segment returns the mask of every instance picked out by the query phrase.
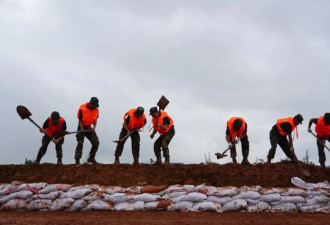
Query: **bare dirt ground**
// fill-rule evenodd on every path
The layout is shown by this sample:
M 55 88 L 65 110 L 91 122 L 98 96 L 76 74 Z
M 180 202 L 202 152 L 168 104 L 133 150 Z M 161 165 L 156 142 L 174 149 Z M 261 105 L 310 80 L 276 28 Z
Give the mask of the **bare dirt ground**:
M 136 225 L 140 224 L 147 225 L 159 225 L 176 224 L 183 225 L 187 224 L 198 225 L 202 224 L 207 225 L 215 224 L 230 225 L 238 224 L 242 225 L 247 224 L 252 225 L 256 225 L 260 224 L 265 225 L 276 225 L 280 224 L 291 225 L 329 225 L 330 218 L 330 214 L 302 213 L 304 214 L 292 213 L 223 213 L 221 214 L 208 212 L 198 213 L 166 212 L 156 212 L 151 212 L 68 212 L 0 212 L 0 225 L 11 225 L 32 224 L 36 225 L 45 224 L 51 225 L 52 224 L 66 224 L 70 225 L 81 224 L 95 225 L 102 224 L 118 224 L 125 225 L 132 224 Z

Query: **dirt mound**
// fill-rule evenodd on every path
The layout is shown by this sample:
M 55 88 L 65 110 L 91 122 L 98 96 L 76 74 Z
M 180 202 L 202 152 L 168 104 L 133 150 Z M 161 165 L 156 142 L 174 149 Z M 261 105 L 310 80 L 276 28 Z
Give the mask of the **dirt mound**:
M 149 184 L 156 185 L 191 184 L 198 185 L 202 183 L 217 186 L 226 186 L 230 185 L 239 187 L 246 185 L 260 185 L 264 187 L 282 187 L 293 186 L 290 182 L 290 178 L 296 176 L 301 178 L 307 182 L 321 182 L 326 180 L 330 181 L 330 168 L 324 169 L 318 166 L 314 166 L 303 164 L 304 168 L 310 171 L 311 177 L 304 177 L 298 170 L 296 165 L 289 162 L 282 162 L 269 165 L 263 164 L 258 164 L 254 166 L 248 166 L 228 164 L 222 165 L 215 164 L 207 165 L 201 164 L 179 165 L 164 166 L 146 165 L 135 167 L 131 165 L 123 165 L 117 166 L 105 164 L 93 165 L 61 165 L 51 164 L 29 165 L 0 165 L 0 183 L 8 183 L 15 180 L 27 182 L 66 183 L 78 185 L 83 184 L 117 185 L 125 187 L 136 185 L 144 185 Z

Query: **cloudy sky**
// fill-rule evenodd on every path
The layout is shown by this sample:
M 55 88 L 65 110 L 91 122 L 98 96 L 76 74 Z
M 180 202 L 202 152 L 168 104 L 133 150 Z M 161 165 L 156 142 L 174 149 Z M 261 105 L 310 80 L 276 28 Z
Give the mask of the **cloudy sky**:
M 299 128 L 299 139 L 294 142 L 298 158 L 302 160 L 308 148 L 311 161 L 318 164 L 316 141 L 306 130 L 309 118 L 318 117 L 329 111 L 330 79 L 330 1 L 281 1 L 277 0 L 249 1 L 242 0 L 232 1 L 190 1 L 119 1 L 1 0 L 0 5 L 0 72 L 1 76 L 0 93 L 2 98 L 1 111 L 1 151 L 0 164 L 22 164 L 26 158 L 34 160 L 41 144 L 42 135 L 34 125 L 27 120 L 22 121 L 16 112 L 16 105 L 25 105 L 32 113 L 32 119 L 41 125 L 52 111 L 56 110 L 65 118 L 70 131 L 76 130 L 77 122 L 76 114 L 79 106 L 95 95 L 100 99 L 100 115 L 97 128 L 100 144 L 96 159 L 102 163 L 113 163 L 116 145 L 111 141 L 118 139 L 124 113 L 134 107 L 143 106 L 148 113 L 150 107 L 155 106 L 161 95 L 165 95 L 170 101 L 166 111 L 174 119 L 176 134 L 170 145 L 171 162 L 196 163 L 204 162 L 204 154 L 210 154 L 212 162 L 228 163 L 230 158 L 216 160 L 214 153 L 223 151 L 227 146 L 225 139 L 226 121 L 233 116 L 242 116 L 248 124 L 248 134 L 250 141 L 250 161 L 255 162 L 257 158 L 265 160 L 270 147 L 269 132 L 277 119 L 301 113 L 305 120 Z M 150 134 L 146 128 L 141 134 L 140 162 L 147 162 L 150 158 L 155 159 Z M 74 135 L 67 135 L 63 147 L 63 163 L 73 163 L 76 140 Z M 50 143 L 42 162 L 56 163 L 54 144 Z M 131 144 L 127 140 L 121 162 L 132 163 Z M 86 139 L 83 151 L 83 161 L 87 157 L 91 145 Z M 274 162 L 285 158 L 285 153 L 278 147 Z M 241 146 L 238 150 L 238 161 L 242 159 Z M 147 129 L 152 118 L 148 117 Z M 330 166 L 330 158 L 326 164 Z

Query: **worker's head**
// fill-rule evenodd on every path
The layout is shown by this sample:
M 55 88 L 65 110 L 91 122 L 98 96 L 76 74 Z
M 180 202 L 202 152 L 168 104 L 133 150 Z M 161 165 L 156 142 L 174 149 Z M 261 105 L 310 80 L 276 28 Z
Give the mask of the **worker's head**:
M 60 116 L 59 112 L 55 111 L 54 110 L 51 114 L 51 119 L 53 124 L 57 124 L 59 122 Z
M 294 123 L 296 127 L 298 124 L 302 124 L 303 118 L 301 114 L 296 114 L 298 115 L 294 116 Z
M 237 131 L 241 128 L 243 123 L 242 120 L 238 119 L 236 119 L 233 124 L 233 128 L 236 132 Z
M 329 114 L 328 112 L 324 114 L 324 121 L 325 125 L 330 125 L 330 112 Z
M 135 110 L 134 115 L 138 118 L 139 118 L 143 115 L 144 111 L 144 108 L 142 107 L 137 107 L 136 112 Z
M 159 116 L 159 112 L 157 107 L 153 107 L 149 109 L 151 110 L 150 111 L 149 115 L 150 115 L 154 118 L 160 117 Z
M 99 101 L 97 97 L 93 97 L 89 100 L 91 101 L 89 102 L 92 109 L 95 109 L 99 107 Z

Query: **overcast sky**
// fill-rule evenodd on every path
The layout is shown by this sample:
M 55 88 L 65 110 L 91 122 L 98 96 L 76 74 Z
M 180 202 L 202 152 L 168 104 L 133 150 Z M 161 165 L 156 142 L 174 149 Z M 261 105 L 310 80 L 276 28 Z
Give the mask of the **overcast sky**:
M 68 130 L 75 131 L 78 121 L 76 115 L 80 105 L 90 100 L 95 95 L 100 101 L 100 115 L 97 128 L 100 145 L 95 159 L 102 163 L 113 163 L 116 144 L 111 141 L 118 139 L 122 125 L 124 112 L 141 105 L 147 113 L 148 124 L 141 134 L 140 162 L 146 162 L 154 158 L 153 143 L 158 136 L 151 140 L 147 129 L 151 121 L 149 111 L 163 94 L 171 101 L 166 110 L 174 121 L 176 133 L 169 147 L 172 162 L 195 163 L 204 162 L 204 154 L 210 154 L 212 162 L 226 163 L 231 161 L 230 157 L 217 161 L 214 153 L 224 151 L 228 146 L 225 140 L 226 121 L 233 116 L 241 116 L 247 121 L 250 144 L 249 160 L 254 163 L 257 158 L 265 160 L 270 147 L 269 132 L 277 119 L 302 114 L 304 118 L 303 125 L 299 127 L 299 139 L 294 141 L 297 157 L 302 160 L 308 148 L 311 161 L 319 165 L 315 138 L 307 132 L 309 118 L 318 117 L 329 111 L 330 79 L 330 1 L 284 0 L 240 1 L 155 1 L 119 1 L 11 0 L 0 0 L 0 93 L 2 98 L 1 111 L 1 151 L 0 164 L 22 164 L 26 158 L 35 159 L 41 144 L 42 135 L 34 125 L 27 120 L 22 121 L 16 112 L 16 105 L 24 105 L 32 112 L 31 118 L 41 125 L 54 109 L 67 120 Z M 73 163 L 76 140 L 74 135 L 67 135 L 63 147 L 63 163 Z M 54 144 L 50 143 L 42 162 L 56 163 Z M 132 163 L 131 141 L 127 140 L 121 162 Z M 82 161 L 86 159 L 92 145 L 85 139 Z M 284 159 L 285 155 L 278 146 L 274 162 Z M 241 146 L 237 146 L 238 160 L 242 160 Z M 327 160 L 326 165 L 330 165 L 330 153 L 326 151 Z

